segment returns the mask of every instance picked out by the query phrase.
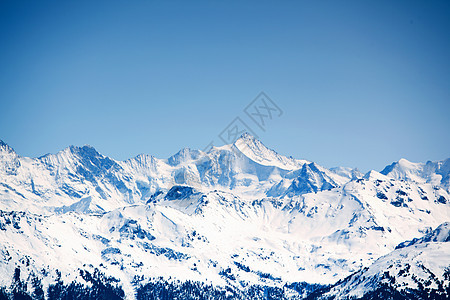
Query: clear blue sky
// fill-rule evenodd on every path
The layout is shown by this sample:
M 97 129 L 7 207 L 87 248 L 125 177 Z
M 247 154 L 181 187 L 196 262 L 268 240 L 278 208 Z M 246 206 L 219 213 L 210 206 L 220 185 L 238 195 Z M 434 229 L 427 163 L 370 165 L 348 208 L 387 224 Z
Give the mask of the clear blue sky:
M 379 170 L 389 163 L 403 157 L 413 161 L 439 160 L 450 157 L 450 1 L 137 1 L 2 1 L 0 5 L 0 137 L 24 156 L 36 156 L 58 151 L 69 145 L 93 145 L 102 153 L 117 159 L 126 159 L 145 152 L 165 159 L 183 147 L 202 149 L 238 115 L 259 135 L 263 143 L 283 154 L 311 160 L 328 167 L 340 165 Z M 243 109 L 261 91 L 265 91 L 285 113 L 281 117 L 272 119 L 263 133 L 244 114 Z

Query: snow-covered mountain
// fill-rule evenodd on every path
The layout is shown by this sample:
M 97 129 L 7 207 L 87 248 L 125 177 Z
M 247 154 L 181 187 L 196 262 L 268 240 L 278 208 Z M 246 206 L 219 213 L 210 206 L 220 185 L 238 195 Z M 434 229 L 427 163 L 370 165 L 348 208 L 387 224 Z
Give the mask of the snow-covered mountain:
M 433 162 L 429 161 L 425 163 L 412 163 L 405 159 L 401 159 L 397 162 L 395 162 L 385 168 L 381 173 L 398 180 L 406 180 L 424 183 L 424 182 L 443 187 L 448 191 L 450 191 L 450 158 L 442 161 Z
M 43 291 L 53 291 L 56 286 L 69 286 L 74 283 L 90 286 L 95 281 L 85 274 L 101 274 L 104 282 L 109 275 L 127 298 L 140 297 L 160 285 L 169 286 L 180 292 L 179 282 L 194 281 L 201 285 L 201 290 L 231 298 L 267 298 L 270 293 L 290 299 L 302 298 L 323 285 L 333 284 L 378 262 L 384 256 L 394 252 L 398 245 L 422 236 L 450 219 L 450 209 L 448 189 L 449 160 L 419 164 L 402 160 L 387 167 L 381 173 L 371 171 L 364 175 L 355 169 L 341 167 L 328 169 L 313 162 L 283 156 L 268 148 L 246 133 L 233 144 L 212 148 L 209 153 L 185 148 L 166 160 L 143 154 L 125 161 L 118 161 L 100 154 L 91 146 L 69 147 L 57 153 L 35 158 L 19 157 L 11 147 L 0 141 L 0 286 L 7 287 L 5 294 L 19 288 L 32 292 L 32 280 L 40 280 Z M 450 265 L 449 257 L 443 256 L 442 265 Z
M 274 184 L 279 182 L 285 174 L 307 162 L 282 156 L 267 148 L 259 141 L 245 133 L 244 135 L 233 144 L 211 149 L 208 153 L 197 150 L 183 149 L 168 159 L 159 159 L 144 154 L 125 161 L 117 161 L 100 154 L 91 146 L 76 147 L 71 146 L 55 154 L 50 154 L 37 158 L 19 157 L 12 148 L 2 142 L 0 150 L 0 169 L 4 190 L 0 193 L 1 209 L 23 209 L 23 199 L 26 198 L 29 206 L 27 210 L 41 213 L 43 209 L 50 210 L 58 206 L 69 205 L 88 197 L 91 199 L 90 212 L 104 212 L 130 204 L 146 202 L 156 191 L 169 189 L 174 185 L 187 185 L 203 189 L 211 189 L 232 190 L 236 193 L 247 193 L 263 195 Z
M 421 238 L 405 242 L 400 245 L 393 251 L 377 260 L 371 265 L 353 274 L 332 287 L 316 293 L 315 298 L 326 299 L 347 299 L 351 298 L 374 299 L 449 299 L 450 295 L 450 222 L 445 222 L 432 231 Z

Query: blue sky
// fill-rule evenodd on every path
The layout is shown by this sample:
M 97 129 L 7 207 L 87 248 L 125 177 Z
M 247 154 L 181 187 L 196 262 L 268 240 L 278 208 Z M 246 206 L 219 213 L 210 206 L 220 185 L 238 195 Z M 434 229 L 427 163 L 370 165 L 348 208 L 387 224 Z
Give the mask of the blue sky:
M 439 160 L 450 157 L 450 1 L 191 1 L 2 1 L 0 6 L 0 138 L 15 148 L 20 155 L 35 156 L 58 151 L 69 145 L 93 145 L 102 153 L 117 159 L 126 159 L 143 152 L 165 159 L 183 147 L 202 149 L 236 117 L 240 117 L 260 138 L 265 144 L 283 154 L 314 161 L 327 167 L 340 165 L 379 170 L 389 163 L 403 157 L 413 161 Z M 262 131 L 242 111 L 263 90 L 283 111 L 282 115 L 267 122 L 266 130 Z

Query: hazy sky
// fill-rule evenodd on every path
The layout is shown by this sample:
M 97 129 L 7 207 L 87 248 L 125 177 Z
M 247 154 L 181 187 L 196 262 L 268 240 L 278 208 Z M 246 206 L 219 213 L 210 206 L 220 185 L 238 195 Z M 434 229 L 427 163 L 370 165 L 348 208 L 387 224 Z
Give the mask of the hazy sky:
M 0 137 L 23 156 L 38 156 L 59 151 L 69 145 L 93 145 L 99 152 L 117 159 L 126 159 L 143 152 L 165 159 L 183 147 L 202 149 L 218 136 L 230 122 L 239 117 L 259 136 L 263 143 L 283 154 L 314 161 L 327 167 L 340 165 L 379 170 L 389 163 L 403 157 L 413 161 L 441 160 L 450 156 L 450 1 L 154 1 L 4 1 L 0 2 Z M 263 90 L 283 112 L 267 121 L 264 133 L 245 113 L 244 109 Z

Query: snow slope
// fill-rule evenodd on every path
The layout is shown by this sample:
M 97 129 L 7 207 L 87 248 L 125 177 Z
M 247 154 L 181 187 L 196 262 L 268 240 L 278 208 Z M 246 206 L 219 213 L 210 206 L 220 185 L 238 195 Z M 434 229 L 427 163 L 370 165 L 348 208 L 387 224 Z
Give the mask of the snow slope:
M 381 298 L 380 294 L 387 293 L 391 296 L 412 299 L 421 299 L 428 297 L 435 299 L 448 299 L 450 295 L 450 223 L 446 222 L 437 227 L 434 231 L 426 235 L 422 238 L 407 242 L 390 253 L 380 258 L 370 266 L 353 274 L 323 294 L 320 298 L 345 299 L 352 297 L 357 299 L 377 295 Z

